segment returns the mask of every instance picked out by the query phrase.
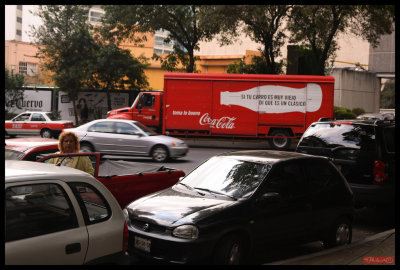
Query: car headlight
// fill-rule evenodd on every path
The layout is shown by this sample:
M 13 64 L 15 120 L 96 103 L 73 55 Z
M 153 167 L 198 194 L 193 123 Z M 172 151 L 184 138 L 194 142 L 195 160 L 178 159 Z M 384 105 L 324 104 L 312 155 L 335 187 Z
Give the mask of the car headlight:
M 172 234 L 176 237 L 188 239 L 197 239 L 198 237 L 199 232 L 197 227 L 193 225 L 181 225 L 173 230 Z

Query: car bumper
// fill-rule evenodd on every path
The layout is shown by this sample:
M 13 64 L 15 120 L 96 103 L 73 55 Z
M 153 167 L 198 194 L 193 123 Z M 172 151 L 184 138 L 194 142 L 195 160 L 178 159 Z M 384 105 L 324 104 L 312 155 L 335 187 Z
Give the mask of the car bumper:
M 210 258 L 211 258 L 215 241 L 210 239 L 204 241 L 183 239 L 165 235 L 146 233 L 135 229 L 129 228 L 129 232 L 128 255 L 136 255 L 143 258 L 163 262 L 167 262 L 177 264 L 205 264 L 210 263 Z M 148 241 L 150 241 L 150 252 L 141 250 L 135 247 L 135 237 L 139 237 Z
M 170 150 L 170 157 L 173 158 L 177 158 L 186 156 L 187 152 L 188 154 L 189 148 L 187 147 L 171 147 Z
M 356 204 L 360 204 L 364 205 L 371 204 L 389 204 L 394 202 L 394 198 L 395 190 L 393 186 L 388 185 L 384 186 L 374 185 L 367 185 L 355 184 L 349 183 L 354 195 L 355 200 Z

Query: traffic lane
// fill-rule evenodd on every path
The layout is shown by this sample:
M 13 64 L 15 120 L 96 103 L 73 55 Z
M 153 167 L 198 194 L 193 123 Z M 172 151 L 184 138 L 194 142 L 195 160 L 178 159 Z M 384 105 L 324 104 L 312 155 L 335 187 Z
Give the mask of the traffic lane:
M 170 159 L 165 162 L 156 162 L 151 159 L 153 158 L 147 157 L 121 156 L 117 156 L 105 155 L 101 157 L 104 159 L 119 159 L 127 161 L 139 162 L 143 162 L 149 164 L 157 166 L 163 166 L 177 169 L 182 170 L 187 174 L 208 159 L 216 155 L 232 151 L 240 150 L 241 149 L 227 148 L 199 148 L 190 148 L 188 154 L 184 157 L 176 159 Z

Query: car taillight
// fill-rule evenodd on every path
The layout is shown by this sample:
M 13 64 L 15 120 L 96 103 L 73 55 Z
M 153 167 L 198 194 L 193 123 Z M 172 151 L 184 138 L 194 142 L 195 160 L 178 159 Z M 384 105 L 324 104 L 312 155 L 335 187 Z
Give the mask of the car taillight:
M 129 233 L 128 228 L 126 220 L 124 223 L 123 238 L 123 252 L 126 253 L 128 248 L 128 243 Z
M 377 185 L 383 185 L 385 180 L 387 176 L 385 172 L 386 165 L 385 162 L 377 160 L 374 161 L 373 174 L 374 178 L 373 183 Z

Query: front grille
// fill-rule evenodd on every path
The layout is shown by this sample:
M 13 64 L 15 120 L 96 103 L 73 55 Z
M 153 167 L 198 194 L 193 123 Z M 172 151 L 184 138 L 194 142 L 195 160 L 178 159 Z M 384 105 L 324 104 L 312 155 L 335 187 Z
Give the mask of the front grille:
M 166 227 L 140 220 L 136 219 L 131 219 L 131 225 L 135 228 L 142 231 L 156 233 L 163 233 L 166 231 Z

